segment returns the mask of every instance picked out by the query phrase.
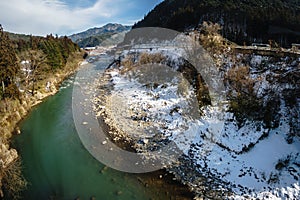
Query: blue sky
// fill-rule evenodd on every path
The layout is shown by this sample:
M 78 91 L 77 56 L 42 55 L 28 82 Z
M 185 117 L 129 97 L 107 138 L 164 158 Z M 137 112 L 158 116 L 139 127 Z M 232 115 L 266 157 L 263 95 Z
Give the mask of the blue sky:
M 130 25 L 141 19 L 162 0 L 0 0 L 0 22 L 5 30 L 12 32 L 39 35 L 45 35 L 51 33 L 61 35 L 68 35 L 86 30 L 93 27 L 99 27 L 108 23 L 118 23 Z

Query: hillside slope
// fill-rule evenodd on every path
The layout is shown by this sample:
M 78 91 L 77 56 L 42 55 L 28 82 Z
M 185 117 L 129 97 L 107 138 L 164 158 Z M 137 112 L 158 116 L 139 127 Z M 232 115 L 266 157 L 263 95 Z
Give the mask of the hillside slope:
M 20 199 L 20 194 L 26 187 L 27 183 L 22 174 L 22 170 L 20 160 L 17 151 L 9 146 L 14 133 L 20 133 L 20 129 L 16 125 L 26 116 L 32 107 L 41 102 L 44 98 L 57 92 L 57 88 L 59 84 L 79 67 L 78 63 L 82 61 L 84 52 L 80 51 L 79 47 L 66 37 L 59 38 L 49 35 L 46 37 L 41 37 L 9 33 L 4 31 L 0 24 L 0 81 L 1 85 L 0 94 L 0 145 L 1 149 L 0 154 L 0 199 Z
M 131 26 L 124 26 L 120 24 L 114 24 L 110 23 L 100 28 L 92 28 L 80 33 L 74 34 L 68 37 L 72 40 L 72 41 L 77 43 L 80 47 L 84 48 L 85 47 L 91 47 L 99 45 L 106 39 L 110 37 L 115 34 L 129 31 L 131 28 Z
M 291 57 L 279 58 L 250 54 L 236 54 L 228 52 L 219 55 L 220 64 L 219 69 L 223 73 L 221 81 L 224 81 L 228 102 L 221 107 L 216 105 L 201 106 L 202 116 L 190 112 L 198 112 L 195 105 L 196 93 L 184 78 L 174 72 L 182 67 L 182 62 L 173 54 L 172 50 L 168 51 L 164 48 L 153 50 L 149 53 L 148 48 L 135 49 L 139 56 L 136 63 L 128 61 L 130 55 L 121 63 L 121 67 L 107 70 L 103 79 L 97 80 L 101 88 L 107 88 L 94 99 L 96 113 L 100 116 L 104 116 L 105 122 L 110 127 L 110 137 L 116 140 L 124 140 L 131 144 L 146 160 L 152 158 L 168 158 L 168 163 L 173 162 L 174 154 L 163 155 L 164 148 L 167 144 L 168 153 L 175 152 L 174 143 L 184 154 L 174 161 L 175 165 L 167 166 L 167 170 L 173 173 L 178 180 L 189 186 L 199 199 L 299 199 L 300 195 L 299 190 L 300 165 L 299 110 L 300 103 L 299 94 L 299 74 L 300 59 Z M 174 59 L 173 65 L 169 66 L 173 71 L 165 69 L 162 65 L 140 68 L 137 63 L 160 62 L 169 58 Z M 156 73 L 162 75 L 163 79 L 157 79 Z M 151 72 L 151 77 L 143 76 Z
M 168 28 L 180 31 L 196 27 L 204 21 L 210 21 L 221 24 L 223 28 L 222 35 L 226 38 L 239 44 L 250 44 L 254 42 L 258 42 L 269 43 L 269 40 L 273 40 L 273 45 L 288 46 L 288 47 L 293 43 L 300 43 L 300 0 L 236 0 L 238 1 L 230 0 L 165 0 L 154 8 L 144 19 L 133 26 L 133 28 L 148 27 L 161 27 Z

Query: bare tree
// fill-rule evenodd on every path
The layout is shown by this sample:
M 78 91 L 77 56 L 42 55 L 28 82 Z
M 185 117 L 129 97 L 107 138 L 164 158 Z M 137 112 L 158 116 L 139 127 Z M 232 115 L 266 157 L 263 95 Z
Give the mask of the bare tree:
M 25 78 L 26 79 L 25 81 L 27 85 L 25 86 L 27 87 L 31 86 L 31 93 L 33 97 L 34 95 L 35 87 L 41 66 L 46 63 L 46 57 L 42 52 L 34 50 L 28 50 L 30 51 L 26 51 L 22 56 L 23 59 L 27 61 L 26 64 L 28 68 L 26 69 L 27 75 Z

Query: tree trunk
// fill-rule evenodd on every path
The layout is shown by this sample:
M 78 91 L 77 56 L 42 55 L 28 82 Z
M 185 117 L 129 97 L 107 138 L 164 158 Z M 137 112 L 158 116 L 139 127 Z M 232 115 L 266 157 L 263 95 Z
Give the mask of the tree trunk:
M 5 90 L 5 86 L 3 80 L 2 82 L 2 97 L 4 97 Z
M 35 82 L 35 80 L 33 80 L 32 85 L 32 96 L 34 96 Z

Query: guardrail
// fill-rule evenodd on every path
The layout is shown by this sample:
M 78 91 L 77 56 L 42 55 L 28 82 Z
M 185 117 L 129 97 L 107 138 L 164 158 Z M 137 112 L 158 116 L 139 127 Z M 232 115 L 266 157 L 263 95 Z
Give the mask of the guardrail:
M 235 46 L 234 49 L 236 52 L 241 53 L 251 54 L 254 53 L 259 55 L 268 56 L 280 57 L 289 56 L 300 56 L 300 50 L 287 49 L 283 48 L 276 48 L 266 47 L 248 46 Z

